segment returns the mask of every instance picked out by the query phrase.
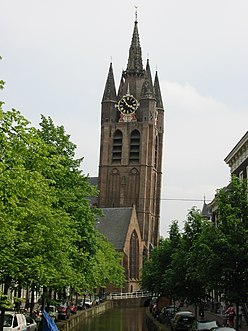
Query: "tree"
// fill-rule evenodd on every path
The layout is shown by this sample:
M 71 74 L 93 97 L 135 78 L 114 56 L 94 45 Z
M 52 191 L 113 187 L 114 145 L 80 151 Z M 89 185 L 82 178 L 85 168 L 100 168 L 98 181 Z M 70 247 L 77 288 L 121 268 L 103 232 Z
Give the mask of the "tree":
M 64 283 L 68 278 L 68 271 L 71 263 L 68 249 L 75 238 L 75 234 L 70 225 L 68 214 L 60 207 L 54 208 L 57 198 L 54 190 L 51 186 L 51 179 L 44 177 L 40 170 L 49 166 L 52 167 L 51 159 L 47 158 L 49 147 L 39 136 L 34 128 L 29 128 L 29 122 L 15 110 L 5 112 L 1 111 L 0 132 L 1 146 L 3 146 L 1 151 L 0 186 L 1 197 L 0 206 L 0 220 L 1 224 L 0 237 L 0 256 L 3 267 L 0 271 L 0 279 L 5 285 L 5 293 L 11 287 L 39 286 L 50 284 L 52 279 L 61 279 Z
M 176 298 L 176 289 L 178 284 L 175 280 L 176 274 L 175 270 L 172 267 L 172 261 L 173 255 L 177 250 L 180 245 L 181 238 L 177 221 L 173 221 L 172 225 L 170 226 L 169 237 L 165 239 L 161 239 L 158 247 L 154 248 L 152 252 L 149 260 L 145 261 L 142 273 L 142 287 L 145 288 L 154 293 L 166 295 L 172 299 Z
M 150 259 L 145 260 L 142 272 L 142 287 L 154 293 L 161 294 L 165 294 L 162 280 L 164 271 L 166 270 L 170 263 L 171 259 L 171 247 L 169 239 L 161 239 L 159 245 L 152 250 L 151 254 Z
M 152 251 L 151 259 L 145 265 L 143 271 L 142 284 L 150 290 L 156 290 L 156 292 L 168 296 L 173 300 L 180 299 L 188 299 L 190 302 L 197 303 L 200 299 L 205 297 L 205 288 L 203 280 L 196 276 L 197 274 L 197 264 L 192 264 L 194 253 L 194 243 L 203 231 L 205 224 L 200 213 L 201 212 L 194 207 L 188 213 L 183 232 L 179 232 L 178 224 L 175 220 L 170 227 L 169 238 L 161 241 L 159 246 Z
M 75 155 L 76 145 L 70 141 L 70 136 L 66 134 L 63 126 L 55 126 L 51 118 L 42 116 L 42 120 L 40 124 L 39 135 L 50 147 L 49 157 L 55 160 L 55 164 L 51 167 L 43 168 L 43 172 L 44 176 L 52 181 L 52 185 L 55 190 L 57 198 L 55 207 L 60 207 L 68 214 L 70 221 L 70 226 L 77 235 L 77 239 L 74 243 L 75 246 L 69 247 L 72 265 L 73 269 L 78 271 L 78 276 L 73 275 L 67 284 L 76 290 L 87 287 L 87 278 L 91 264 L 91 260 L 95 258 L 96 250 L 95 220 L 100 211 L 96 208 L 91 207 L 89 201 L 89 197 L 96 196 L 97 193 L 96 188 L 90 185 L 88 178 L 84 176 L 80 168 L 83 159 L 75 159 Z
M 142 280 L 144 285 L 150 290 L 154 291 L 178 298 L 186 298 L 190 301 L 195 303 L 204 298 L 212 291 L 220 295 L 227 302 L 231 302 L 236 303 L 237 309 L 241 302 L 247 302 L 248 284 L 248 256 L 247 252 L 248 242 L 248 199 L 247 180 L 241 180 L 235 176 L 233 176 L 229 185 L 219 190 L 216 195 L 215 202 L 217 217 L 217 226 L 210 221 L 203 218 L 199 210 L 194 207 L 189 211 L 182 233 L 180 234 L 174 221 L 171 226 L 170 238 L 161 241 L 159 246 L 152 252 L 151 259 L 145 263 Z M 238 318 L 236 328 L 238 329 Z
M 97 192 L 96 188 L 90 185 L 88 177 L 84 176 L 80 168 L 82 159 L 75 159 L 75 153 L 76 145 L 71 142 L 63 127 L 55 127 L 51 119 L 43 116 L 39 130 L 32 127 L 27 119 L 22 116 L 17 110 L 5 111 L 1 108 L 4 102 L 0 102 L 0 228 L 0 283 L 4 285 L 4 293 L 0 293 L 1 298 L 0 303 L 1 314 L 0 323 L 0 330 L 2 331 L 5 307 L 9 306 L 7 295 L 9 289 L 16 291 L 22 288 L 29 288 L 33 291 L 42 287 L 62 291 L 66 286 L 79 291 L 82 287 L 89 288 L 103 284 L 106 279 L 120 287 L 123 281 L 123 269 L 120 265 L 120 258 L 111 245 L 95 231 L 95 217 L 100 214 L 99 210 L 90 206 L 89 197 L 96 196 Z M 105 268 L 103 277 L 97 277 L 92 273 L 87 273 L 91 266 L 100 275 L 100 265 Z M 4 82 L 0 79 L 0 89 L 4 88 Z
M 91 267 L 88 271 L 91 281 L 88 282 L 91 283 L 91 289 L 98 288 L 104 288 L 107 284 L 111 284 L 119 288 L 123 286 L 125 279 L 124 269 L 121 264 L 122 258 L 121 253 L 117 252 L 113 246 L 102 234 L 97 231 L 96 234 L 96 244 L 97 246 L 95 258 L 91 262 Z
M 202 261 L 202 257 L 199 252 L 198 247 L 195 243 L 199 243 L 199 239 L 201 235 L 208 223 L 202 216 L 200 211 L 194 207 L 192 207 L 187 216 L 187 220 L 184 227 L 183 240 L 184 246 L 183 244 L 182 250 L 186 252 L 186 258 L 185 262 L 186 268 L 186 276 L 185 274 L 186 282 L 187 296 L 188 300 L 196 305 L 200 301 L 206 298 L 206 285 L 202 276 L 198 273 L 199 265 Z
M 218 253 L 224 263 L 221 265 L 218 283 L 220 290 L 224 295 L 224 297 L 227 301 L 236 303 L 237 309 L 238 309 L 240 302 L 247 302 L 248 284 L 248 256 L 247 252 L 248 242 L 248 200 L 247 196 L 248 191 L 247 180 L 241 180 L 236 176 L 232 176 L 231 181 L 227 188 L 220 189 L 216 198 L 217 214 L 217 226 L 222 235 L 222 248 Z M 236 326 L 238 329 L 238 320 Z

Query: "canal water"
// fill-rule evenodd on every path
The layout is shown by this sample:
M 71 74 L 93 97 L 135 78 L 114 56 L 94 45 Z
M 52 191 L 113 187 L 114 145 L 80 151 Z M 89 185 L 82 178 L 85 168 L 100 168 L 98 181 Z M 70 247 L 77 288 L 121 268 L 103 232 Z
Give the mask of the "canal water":
M 99 314 L 92 318 L 87 319 L 76 328 L 76 331 L 149 331 L 146 325 L 145 316 L 145 308 L 139 307 L 134 308 L 116 308 L 106 311 L 103 313 Z

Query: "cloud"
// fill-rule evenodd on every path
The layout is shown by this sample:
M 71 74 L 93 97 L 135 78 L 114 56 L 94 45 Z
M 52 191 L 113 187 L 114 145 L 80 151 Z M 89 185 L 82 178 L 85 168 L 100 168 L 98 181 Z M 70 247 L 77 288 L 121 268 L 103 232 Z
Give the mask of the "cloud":
M 191 85 L 187 82 L 183 84 L 176 82 L 167 81 L 162 83 L 162 88 L 166 97 L 166 108 L 173 109 L 182 116 L 187 116 L 192 114 L 196 116 L 209 115 L 209 112 L 217 111 L 222 113 L 224 112 L 228 112 L 227 106 L 210 96 L 205 96 L 199 93 L 196 88 Z
M 210 201 L 213 197 L 217 189 L 228 184 L 230 173 L 229 167 L 224 162 L 225 157 L 247 130 L 247 114 L 245 119 L 243 110 L 239 109 L 233 109 L 228 105 L 221 102 L 210 96 L 206 96 L 202 94 L 193 86 L 189 83 L 181 84 L 177 82 L 166 81 L 161 83 L 161 89 L 164 97 L 165 117 L 164 149 L 163 164 L 163 182 L 162 195 L 161 214 L 161 234 L 165 236 L 172 219 L 177 219 L 181 225 L 186 218 L 187 212 L 192 206 L 196 206 L 201 209 L 203 205 L 203 201 L 204 196 Z

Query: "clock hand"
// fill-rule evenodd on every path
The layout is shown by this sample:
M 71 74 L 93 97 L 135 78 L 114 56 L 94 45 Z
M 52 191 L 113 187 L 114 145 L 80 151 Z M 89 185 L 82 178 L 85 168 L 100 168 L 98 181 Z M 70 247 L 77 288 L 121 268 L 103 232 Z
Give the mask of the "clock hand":
M 129 107 L 129 105 L 126 100 L 127 99 L 123 99 L 124 103 Z
M 135 108 L 132 103 L 127 103 L 129 102 L 126 103 L 128 107 L 134 110 Z M 132 102 L 132 101 L 131 100 L 131 102 Z

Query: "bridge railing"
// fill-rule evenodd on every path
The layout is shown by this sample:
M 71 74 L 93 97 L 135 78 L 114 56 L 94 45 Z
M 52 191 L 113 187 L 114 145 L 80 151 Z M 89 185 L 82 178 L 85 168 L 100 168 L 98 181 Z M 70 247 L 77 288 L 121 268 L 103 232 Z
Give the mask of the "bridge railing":
M 134 298 L 149 297 L 151 295 L 149 291 L 138 291 L 136 292 L 118 293 L 111 293 L 109 294 L 109 298 L 110 300 L 125 299 Z

